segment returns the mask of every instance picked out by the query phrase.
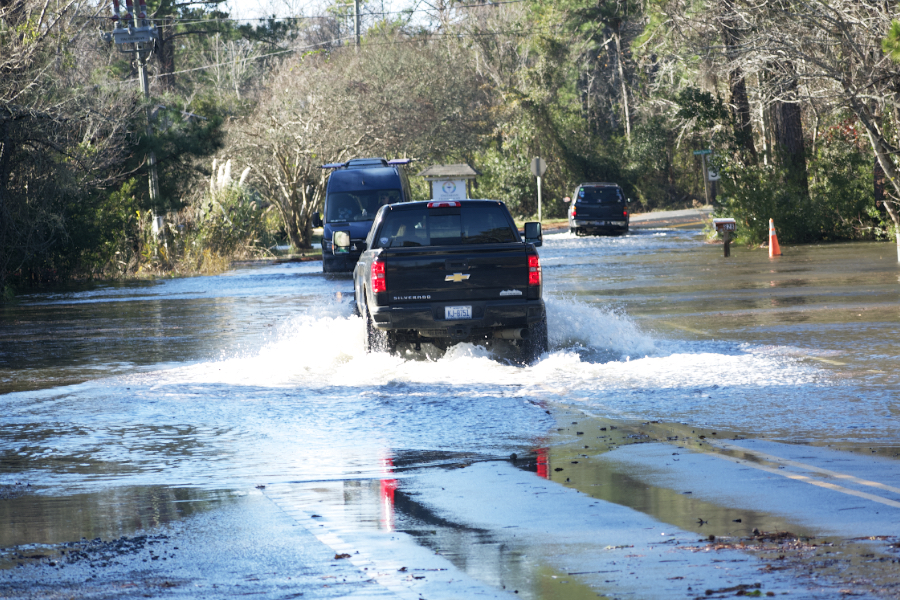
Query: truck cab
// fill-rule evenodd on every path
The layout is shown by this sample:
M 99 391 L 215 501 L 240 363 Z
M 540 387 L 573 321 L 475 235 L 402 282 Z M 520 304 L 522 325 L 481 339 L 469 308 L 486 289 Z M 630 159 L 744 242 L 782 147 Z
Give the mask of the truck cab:
M 322 168 L 333 169 L 328 178 L 322 215 L 314 214 L 312 225 L 323 228 L 322 247 L 323 273 L 352 272 L 360 255 L 365 248 L 365 241 L 379 208 L 385 205 L 412 200 L 409 182 L 404 166 L 410 163 L 412 159 L 387 160 L 380 158 L 356 158 L 343 163 L 324 164 Z M 350 247 L 334 246 L 334 236 L 336 232 L 344 232 L 349 235 Z

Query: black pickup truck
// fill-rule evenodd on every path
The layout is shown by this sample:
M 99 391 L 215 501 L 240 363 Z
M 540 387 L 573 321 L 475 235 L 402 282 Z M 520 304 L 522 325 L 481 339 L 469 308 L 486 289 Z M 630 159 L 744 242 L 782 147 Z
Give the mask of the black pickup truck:
M 542 294 L 542 275 L 539 257 L 535 247 L 541 243 L 540 223 L 527 223 L 523 240 L 505 204 L 494 200 L 462 200 L 400 203 L 384 206 L 378 212 L 353 275 L 357 312 L 366 320 L 366 351 L 395 351 L 398 343 L 408 343 L 419 349 L 424 342 L 443 350 L 458 342 L 513 344 L 522 362 L 531 363 L 548 349 L 547 319 Z

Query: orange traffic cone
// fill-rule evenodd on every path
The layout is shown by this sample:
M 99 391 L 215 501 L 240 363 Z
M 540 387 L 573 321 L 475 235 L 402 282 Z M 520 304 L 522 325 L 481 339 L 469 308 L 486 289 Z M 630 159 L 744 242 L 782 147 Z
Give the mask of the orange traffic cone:
M 780 248 L 775 230 L 774 223 L 773 219 L 769 219 L 769 257 L 781 256 Z

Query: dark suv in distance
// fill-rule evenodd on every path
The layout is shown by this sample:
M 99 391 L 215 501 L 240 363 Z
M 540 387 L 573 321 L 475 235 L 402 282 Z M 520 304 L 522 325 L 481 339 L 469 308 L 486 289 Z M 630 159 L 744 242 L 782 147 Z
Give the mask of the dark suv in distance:
M 623 234 L 628 232 L 629 226 L 629 215 L 628 204 L 630 200 L 626 198 L 623 191 L 616 183 L 583 183 L 577 188 L 571 203 L 568 214 L 569 231 L 580 236 L 591 234 L 595 235 L 607 233 Z
M 313 227 L 323 227 L 322 252 L 324 273 L 352 272 L 360 255 L 365 248 L 365 240 L 378 210 L 382 205 L 411 201 L 411 194 L 409 182 L 404 166 L 410 163 L 412 159 L 400 159 L 388 161 L 382 158 L 356 158 L 343 163 L 323 164 L 322 169 L 333 169 L 328 179 L 324 202 L 324 219 L 317 213 L 313 214 Z M 334 237 L 336 233 L 348 235 L 351 242 L 349 248 L 334 245 Z

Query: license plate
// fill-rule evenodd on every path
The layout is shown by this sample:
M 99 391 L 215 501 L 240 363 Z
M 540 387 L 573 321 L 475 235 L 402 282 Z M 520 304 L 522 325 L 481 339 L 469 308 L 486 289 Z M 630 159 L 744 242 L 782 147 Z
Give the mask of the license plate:
M 594 221 L 590 224 L 597 226 L 603 226 L 607 224 L 606 221 Z
M 613 221 L 609 224 L 616 226 L 623 226 L 625 225 L 625 221 Z
M 445 306 L 445 319 L 451 320 L 452 319 L 472 319 L 472 306 Z

